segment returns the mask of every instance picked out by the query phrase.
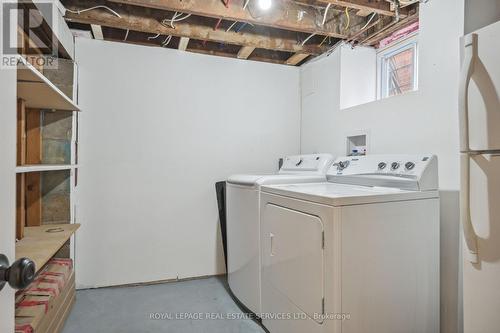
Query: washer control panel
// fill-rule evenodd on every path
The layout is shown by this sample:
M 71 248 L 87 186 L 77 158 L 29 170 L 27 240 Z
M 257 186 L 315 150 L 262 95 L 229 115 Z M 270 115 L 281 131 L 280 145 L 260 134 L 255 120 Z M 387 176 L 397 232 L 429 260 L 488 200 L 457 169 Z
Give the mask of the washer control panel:
M 372 186 L 385 186 L 402 188 L 421 189 L 423 185 L 428 188 L 437 188 L 437 156 L 430 154 L 428 155 L 374 155 L 341 157 L 336 159 L 327 174 L 329 181 L 357 184 Z

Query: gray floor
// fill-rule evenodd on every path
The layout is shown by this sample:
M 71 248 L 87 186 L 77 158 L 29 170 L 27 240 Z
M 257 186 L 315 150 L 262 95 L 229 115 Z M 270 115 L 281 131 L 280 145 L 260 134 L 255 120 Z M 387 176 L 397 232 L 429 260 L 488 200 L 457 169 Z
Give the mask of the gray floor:
M 118 332 L 122 333 L 163 332 L 250 333 L 261 333 L 265 332 L 258 324 L 247 318 L 231 319 L 235 317 L 241 317 L 242 312 L 228 294 L 223 278 L 211 278 L 147 286 L 116 288 L 107 288 L 78 291 L 76 303 L 72 310 L 62 333 L 109 333 Z M 198 312 L 202 314 L 200 319 L 194 317 Z M 191 318 L 180 318 L 188 316 Z

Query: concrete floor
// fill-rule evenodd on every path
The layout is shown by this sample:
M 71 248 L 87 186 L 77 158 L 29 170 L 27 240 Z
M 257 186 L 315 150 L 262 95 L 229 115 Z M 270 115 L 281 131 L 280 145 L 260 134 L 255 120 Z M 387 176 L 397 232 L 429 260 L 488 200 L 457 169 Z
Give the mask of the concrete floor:
M 210 278 L 147 286 L 82 290 L 77 292 L 77 299 L 64 328 L 63 333 L 86 333 L 90 332 L 123 333 L 194 332 L 213 333 L 262 333 L 266 332 L 256 323 L 249 318 L 227 319 L 228 316 L 241 316 L 242 312 L 227 292 L 225 279 L 212 277 Z M 192 316 L 199 313 L 202 313 L 201 320 Z M 182 318 L 190 315 L 191 318 Z

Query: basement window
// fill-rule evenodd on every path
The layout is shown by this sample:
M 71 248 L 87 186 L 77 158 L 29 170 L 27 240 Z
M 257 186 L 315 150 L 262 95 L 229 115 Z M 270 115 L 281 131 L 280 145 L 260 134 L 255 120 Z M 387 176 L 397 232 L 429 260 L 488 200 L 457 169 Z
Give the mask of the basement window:
M 385 98 L 406 93 L 412 91 L 417 90 L 418 86 L 418 74 L 417 70 L 418 64 L 417 40 L 415 35 L 383 50 L 378 52 L 377 56 L 378 70 L 378 95 L 379 99 Z

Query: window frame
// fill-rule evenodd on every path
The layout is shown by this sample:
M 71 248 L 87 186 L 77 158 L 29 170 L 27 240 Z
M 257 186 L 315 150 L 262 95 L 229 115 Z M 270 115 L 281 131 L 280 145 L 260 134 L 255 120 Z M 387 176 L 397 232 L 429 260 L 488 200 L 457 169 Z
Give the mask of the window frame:
M 377 99 L 383 99 L 403 95 L 406 93 L 418 90 L 418 37 L 417 39 L 418 33 L 415 33 L 401 40 L 389 45 L 377 52 Z M 387 59 L 397 54 L 412 49 L 413 51 L 413 89 L 404 93 L 390 96 L 389 93 L 389 87 Z

